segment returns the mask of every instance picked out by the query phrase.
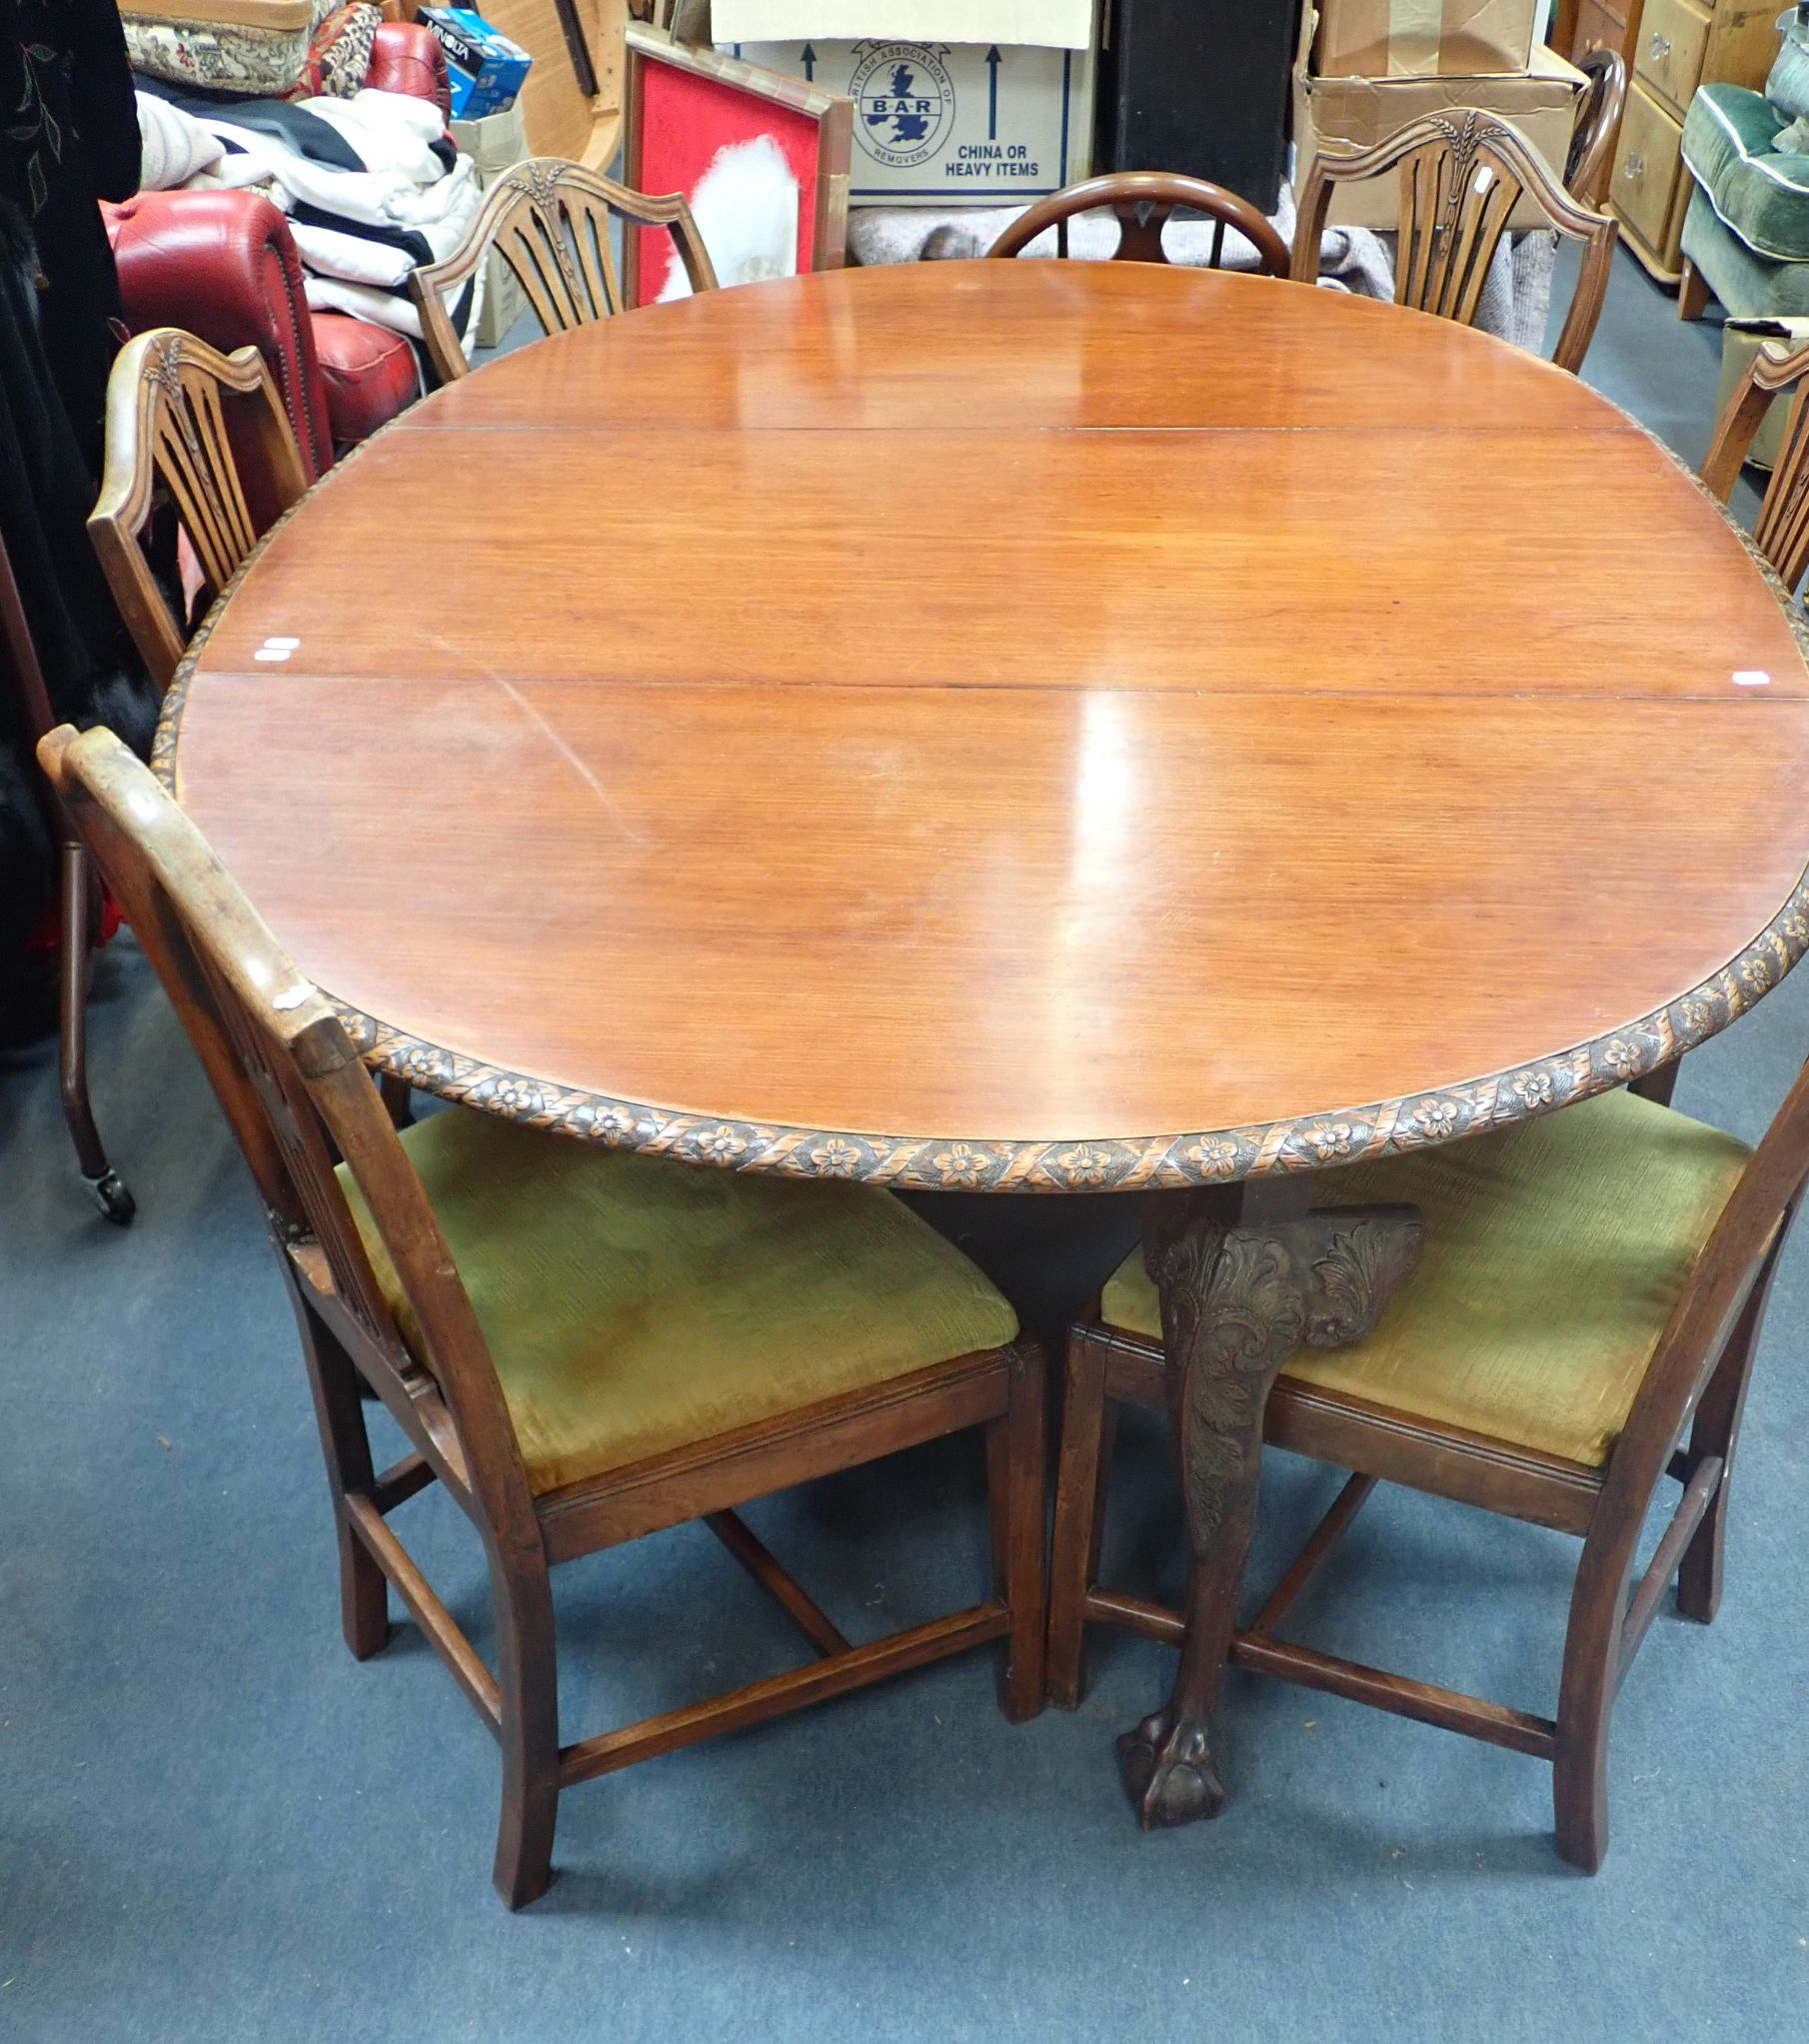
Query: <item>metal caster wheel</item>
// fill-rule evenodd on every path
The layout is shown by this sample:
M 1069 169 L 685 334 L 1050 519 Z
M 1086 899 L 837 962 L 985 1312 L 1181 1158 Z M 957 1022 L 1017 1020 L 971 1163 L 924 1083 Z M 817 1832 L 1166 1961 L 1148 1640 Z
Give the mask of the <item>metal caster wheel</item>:
M 127 1226 L 136 1214 L 136 1203 L 134 1197 L 115 1169 L 110 1168 L 98 1177 L 86 1180 L 103 1215 L 118 1226 Z

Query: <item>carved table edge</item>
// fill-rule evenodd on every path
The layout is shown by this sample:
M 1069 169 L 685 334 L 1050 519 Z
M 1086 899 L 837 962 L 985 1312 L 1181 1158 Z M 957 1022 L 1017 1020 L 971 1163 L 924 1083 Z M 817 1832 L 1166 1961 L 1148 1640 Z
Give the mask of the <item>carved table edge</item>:
M 1809 948 L 1809 874 L 1807 867 L 1778 913 L 1730 962 L 1702 984 L 1632 1022 L 1559 1052 L 1442 1088 L 1319 1114 L 1223 1128 L 1129 1137 L 1074 1136 L 1031 1140 L 872 1133 L 704 1114 L 552 1083 L 477 1059 L 388 1025 L 324 992 L 368 1064 L 439 1096 L 547 1131 L 723 1168 L 936 1191 L 1059 1192 L 1176 1189 L 1336 1166 L 1475 1134 L 1605 1092 L 1676 1058 L 1732 1023 L 1795 968 Z M 198 629 L 166 693 L 150 756 L 151 769 L 179 800 L 176 757 L 187 694 L 198 662 L 233 595 L 276 536 L 320 487 L 319 481 L 273 524 L 225 587 Z M 1809 621 L 1733 514 L 1656 434 L 1597 391 L 1596 396 L 1663 454 L 1731 530 L 1778 603 L 1809 670 Z M 339 459 L 330 478 L 408 417 L 404 412 Z

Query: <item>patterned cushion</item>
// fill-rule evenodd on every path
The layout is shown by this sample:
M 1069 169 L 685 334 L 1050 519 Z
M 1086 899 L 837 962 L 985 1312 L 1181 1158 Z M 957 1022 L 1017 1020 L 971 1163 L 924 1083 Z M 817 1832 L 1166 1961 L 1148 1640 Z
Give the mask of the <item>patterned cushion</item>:
M 282 97 L 292 93 L 302 76 L 314 31 L 333 6 L 335 0 L 237 0 L 221 19 L 214 16 L 207 0 L 124 0 L 120 9 L 130 62 L 137 71 L 174 84 L 242 95 Z
M 489 1343 L 534 1489 L 545 1491 L 941 1361 L 1010 1343 L 1018 1331 L 1012 1308 L 963 1255 L 889 1192 L 871 1186 L 740 1174 L 587 1144 L 455 1107 L 428 1115 L 401 1136 L 436 1212 Z M 418 1330 L 362 1200 L 346 1180 L 354 1211 L 406 1336 L 418 1342 Z
M 1773 261 L 1809 261 L 1809 156 L 1775 151 L 1773 144 L 1786 122 L 1762 95 L 1731 85 L 1713 84 L 1702 86 L 1691 102 L 1683 129 L 1682 158 L 1723 224 L 1755 254 Z
M 1665 1321 L 1750 1152 L 1735 1138 L 1621 1089 L 1570 1107 L 1467 1140 L 1324 1172 L 1319 1206 L 1405 1200 L 1421 1206 L 1427 1228 L 1423 1260 L 1365 1340 L 1342 1349 L 1303 1350 L 1285 1368 L 1289 1378 L 1594 1467 L 1603 1463 L 1624 1424 Z M 1138 1251 L 1105 1287 L 1101 1315 L 1109 1322 L 1159 1339 L 1158 1299 Z
M 369 0 L 349 0 L 327 16 L 314 33 L 301 78 L 292 97 L 328 96 L 350 98 L 364 87 L 369 72 L 376 33 L 382 21 L 381 9 Z

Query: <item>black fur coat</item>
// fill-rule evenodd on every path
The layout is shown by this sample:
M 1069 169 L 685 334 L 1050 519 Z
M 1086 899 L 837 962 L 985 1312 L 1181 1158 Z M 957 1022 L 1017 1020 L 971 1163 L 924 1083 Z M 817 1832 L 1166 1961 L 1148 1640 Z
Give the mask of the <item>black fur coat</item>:
M 142 751 L 155 721 L 156 699 L 114 611 L 84 529 L 97 487 L 106 378 L 119 333 L 117 280 L 96 199 L 129 197 L 139 178 L 136 110 L 115 0 L 0 0 L 0 532 L 21 596 L 55 715 L 81 725 L 106 722 Z M 54 855 L 30 752 L 31 733 L 5 656 L 0 655 L 0 1032 L 9 1000 L 26 980 L 25 939 L 51 899 Z

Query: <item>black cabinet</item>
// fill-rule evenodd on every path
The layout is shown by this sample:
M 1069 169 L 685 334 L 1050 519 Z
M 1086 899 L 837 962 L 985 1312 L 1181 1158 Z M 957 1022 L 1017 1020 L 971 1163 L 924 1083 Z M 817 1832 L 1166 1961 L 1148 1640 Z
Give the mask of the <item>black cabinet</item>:
M 1205 177 L 1231 188 L 1268 212 L 1275 210 L 1284 160 L 1288 79 L 1298 28 L 1298 0 L 1107 0 L 1108 18 L 1100 61 L 1094 168 L 1167 170 Z

